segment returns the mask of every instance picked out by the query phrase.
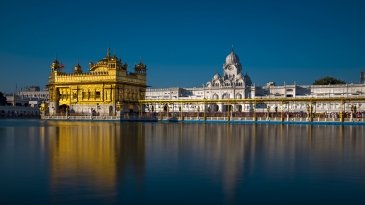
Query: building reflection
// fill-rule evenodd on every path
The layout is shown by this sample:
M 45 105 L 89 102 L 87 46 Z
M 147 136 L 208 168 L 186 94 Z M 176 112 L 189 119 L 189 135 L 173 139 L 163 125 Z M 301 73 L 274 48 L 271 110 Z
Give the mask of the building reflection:
M 54 193 L 69 193 L 69 197 L 76 195 L 85 194 L 86 197 L 96 194 L 112 201 L 105 201 L 105 203 L 113 203 L 117 194 L 119 188 L 124 185 L 124 179 L 126 178 L 140 185 L 143 179 L 145 162 L 145 149 L 143 124 L 131 124 L 127 125 L 119 123 L 93 122 L 49 122 L 47 135 L 49 136 L 48 142 L 49 150 L 50 182 Z M 128 170 L 132 170 L 134 178 L 127 177 Z M 80 194 L 80 190 L 85 191 Z M 61 197 L 54 197 L 59 199 Z
M 238 187 L 239 181 L 243 179 L 246 174 L 252 171 L 250 164 L 254 163 L 254 155 L 255 133 L 254 124 L 248 130 L 246 126 L 231 125 L 229 124 L 182 124 L 152 124 L 146 125 L 146 133 L 150 134 L 146 142 L 150 148 L 150 152 L 155 156 L 166 161 L 171 161 L 170 166 L 176 166 L 175 169 L 181 167 L 185 170 L 191 171 L 198 175 L 201 174 L 205 176 L 198 176 L 202 178 L 208 176 L 213 181 L 219 181 L 228 201 L 234 198 Z M 182 165 L 181 157 L 188 158 L 188 163 Z M 243 137 L 245 136 L 254 136 L 252 137 Z
M 116 163 L 117 181 L 119 182 L 118 186 L 122 186 L 126 183 L 122 183 L 126 180 L 126 175 L 131 175 L 135 180 L 137 186 L 142 186 L 145 173 L 145 165 L 146 161 L 145 150 L 145 132 L 143 123 L 123 123 L 120 127 L 117 139 L 117 143 L 115 145 L 115 155 L 117 156 Z M 127 186 L 123 188 L 128 188 Z
M 347 154 L 358 155 L 365 152 L 364 127 L 340 126 L 312 125 L 250 124 L 245 125 L 239 124 L 190 124 L 186 123 L 172 124 L 146 124 L 146 142 L 152 155 L 169 162 L 171 166 L 189 171 L 194 171 L 203 175 L 202 178 L 207 175 L 214 181 L 219 182 L 228 203 L 235 201 L 243 184 L 255 184 L 254 178 L 264 176 L 270 179 L 295 179 L 300 172 L 306 174 L 317 171 L 324 173 L 346 165 Z M 334 163 L 334 158 L 339 158 L 338 162 Z M 188 163 L 181 162 L 184 155 L 184 161 L 188 161 Z M 185 166 L 199 166 L 189 168 Z M 365 170 L 364 167 L 357 170 Z M 365 159 L 363 155 L 361 160 Z
M 179 186 L 174 180 L 182 176 L 187 176 L 191 177 L 191 186 L 195 183 L 214 183 L 219 188 L 227 203 L 234 203 L 236 199 L 242 196 L 242 190 L 262 181 L 288 179 L 294 179 L 302 175 L 310 177 L 337 173 L 332 170 L 338 170 L 351 176 L 356 175 L 362 176 L 365 169 L 365 137 L 365 127 L 343 126 L 307 125 L 237 124 L 152 123 L 74 122 L 56 122 L 50 121 L 39 129 L 41 147 L 49 156 L 50 185 L 55 195 L 61 193 L 70 196 L 97 195 L 109 200 L 102 203 L 123 202 L 137 198 L 147 190 L 156 186 L 163 187 L 163 182 L 168 185 Z M 146 186 L 146 174 L 155 184 Z M 362 163 L 354 165 L 352 159 L 356 159 Z M 58 200 L 65 196 L 56 196 Z M 148 164 L 148 174 L 145 172 Z M 167 179 L 173 179 L 170 183 Z

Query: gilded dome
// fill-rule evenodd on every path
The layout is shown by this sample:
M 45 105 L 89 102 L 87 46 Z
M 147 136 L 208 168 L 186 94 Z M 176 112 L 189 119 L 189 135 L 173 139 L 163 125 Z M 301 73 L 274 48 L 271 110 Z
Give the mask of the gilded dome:
M 54 70 L 59 68 L 60 64 L 58 60 L 56 59 L 52 62 L 51 66 L 52 70 L 53 68 Z
M 61 71 L 59 70 L 63 68 L 63 64 L 61 63 L 60 63 L 56 58 L 52 63 L 50 67 L 51 67 L 52 71 Z
M 74 73 L 82 73 L 82 70 L 80 64 L 77 64 L 74 68 Z

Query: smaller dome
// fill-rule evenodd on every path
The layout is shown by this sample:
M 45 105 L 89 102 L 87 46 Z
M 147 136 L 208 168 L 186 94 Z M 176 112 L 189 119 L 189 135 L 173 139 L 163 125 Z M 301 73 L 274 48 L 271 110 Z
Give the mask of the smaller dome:
M 50 66 L 53 71 L 58 71 L 58 69 L 63 68 L 63 64 L 62 64 L 56 59 L 52 62 L 51 66 Z
M 236 79 L 242 79 L 242 74 L 240 73 L 238 73 L 236 77 Z
M 137 69 L 146 69 L 147 66 L 142 62 L 141 62 L 135 65 L 136 70 Z
M 56 58 L 53 62 L 53 64 L 59 64 L 59 62 Z
M 77 64 L 74 68 L 74 73 L 82 73 L 82 70 L 80 64 Z
M 216 80 L 220 79 L 221 77 L 218 73 L 214 75 L 213 79 Z
M 142 60 L 140 63 L 135 65 L 135 72 L 139 74 L 145 75 L 146 73 L 146 69 L 147 71 L 146 67 L 147 67 L 143 62 L 142 64 Z

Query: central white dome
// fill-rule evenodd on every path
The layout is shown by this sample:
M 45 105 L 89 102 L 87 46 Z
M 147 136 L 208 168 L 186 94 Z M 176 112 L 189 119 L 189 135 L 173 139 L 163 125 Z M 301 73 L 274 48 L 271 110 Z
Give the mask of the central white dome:
M 232 50 L 228 56 L 226 58 L 226 64 L 234 64 L 239 63 L 239 59 L 238 57 L 233 50 Z

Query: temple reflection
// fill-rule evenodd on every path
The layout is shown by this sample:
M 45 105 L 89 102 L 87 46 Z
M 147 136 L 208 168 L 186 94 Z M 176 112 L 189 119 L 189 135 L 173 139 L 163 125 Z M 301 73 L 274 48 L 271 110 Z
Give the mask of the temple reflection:
M 142 124 L 137 124 L 121 125 L 120 123 L 90 122 L 49 122 L 48 134 L 50 172 L 50 182 L 54 193 L 59 192 L 59 189 L 66 189 L 71 195 L 74 194 L 72 187 L 76 190 L 81 187 L 87 188 L 91 192 L 108 198 L 113 201 L 121 185 L 123 187 L 123 181 L 127 176 L 127 171 L 131 169 L 134 174 L 136 183 L 143 181 L 145 158 L 144 149 L 145 151 L 144 134 Z M 107 202 L 112 204 L 112 201 Z M 72 184 L 65 184 L 67 182 Z

